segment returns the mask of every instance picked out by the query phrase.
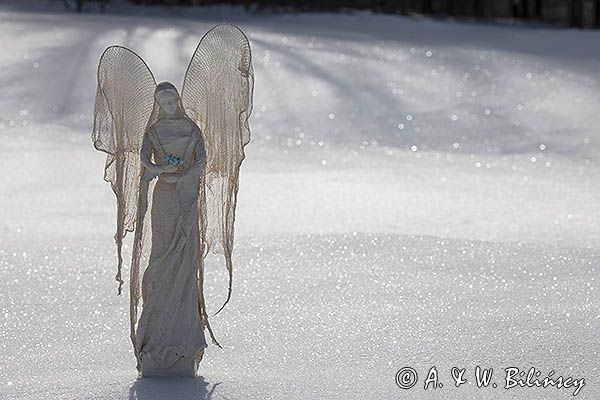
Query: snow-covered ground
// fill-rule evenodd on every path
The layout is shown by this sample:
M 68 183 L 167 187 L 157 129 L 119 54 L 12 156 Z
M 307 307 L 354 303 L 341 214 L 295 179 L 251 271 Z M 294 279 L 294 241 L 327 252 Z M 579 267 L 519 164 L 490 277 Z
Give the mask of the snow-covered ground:
M 256 14 L 225 8 L 186 12 L 151 10 L 134 17 L 135 7 L 114 14 L 76 14 L 19 10 L 15 1 L 0 6 L 0 399 L 475 399 L 571 399 L 574 389 L 503 388 L 504 367 L 538 368 L 542 373 L 585 378 L 586 385 L 576 398 L 600 398 L 600 296 L 598 284 L 600 249 L 600 32 L 495 24 L 489 25 L 359 13 L 333 14 Z M 115 201 L 108 185 L 102 179 L 104 156 L 92 149 L 90 138 L 97 61 L 104 47 L 119 42 L 141 53 L 159 80 L 171 80 L 180 86 L 185 67 L 201 35 L 222 20 L 237 23 L 251 39 L 256 78 L 254 111 L 251 121 L 253 136 L 242 171 L 238 210 L 233 300 L 211 323 L 224 349 L 208 347 L 198 379 L 138 379 L 128 335 L 128 296 L 116 297 L 114 234 Z M 226 272 L 214 261 L 208 271 L 208 304 L 215 311 L 226 292 Z M 404 391 L 395 384 L 395 372 L 408 365 L 419 371 L 418 386 Z M 473 372 L 477 365 L 493 369 L 498 388 L 475 388 Z M 423 378 L 432 365 L 439 369 L 444 388 L 423 390 Z M 466 368 L 469 383 L 455 389 L 449 376 L 453 366 Z

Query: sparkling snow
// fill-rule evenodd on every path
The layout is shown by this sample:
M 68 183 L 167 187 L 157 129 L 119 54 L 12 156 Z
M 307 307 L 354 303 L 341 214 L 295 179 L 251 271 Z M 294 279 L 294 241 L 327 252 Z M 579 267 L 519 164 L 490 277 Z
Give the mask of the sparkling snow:
M 477 365 L 494 369 L 495 381 L 502 387 L 503 368 L 512 366 L 586 379 L 578 399 L 600 398 L 600 183 L 600 32 L 500 24 L 461 23 L 363 13 L 259 14 L 221 8 L 190 12 L 149 10 L 137 17 L 125 5 L 119 14 L 65 14 L 58 5 L 46 12 L 23 12 L 15 1 L 0 7 L 0 188 L 0 399 L 470 399 L 572 399 L 573 389 L 535 388 L 476 388 L 472 373 Z M 104 47 L 118 42 L 140 52 L 159 80 L 172 80 L 177 86 L 198 40 L 207 29 L 224 19 L 238 24 L 251 39 L 256 79 L 252 138 L 242 170 L 236 231 L 234 290 L 230 305 L 210 321 L 223 349 L 208 347 L 198 379 L 138 379 L 128 333 L 128 297 L 116 295 L 114 233 L 115 202 L 109 185 L 102 181 L 104 156 L 93 149 L 90 139 L 97 62 Z M 227 279 L 223 265 L 210 258 L 206 299 L 214 313 L 225 298 Z M 417 369 L 420 383 L 404 391 L 395 384 L 395 373 L 405 365 Z M 423 379 L 431 366 L 438 368 L 445 388 L 423 391 Z M 449 373 L 451 367 L 466 368 L 470 383 L 455 389 Z

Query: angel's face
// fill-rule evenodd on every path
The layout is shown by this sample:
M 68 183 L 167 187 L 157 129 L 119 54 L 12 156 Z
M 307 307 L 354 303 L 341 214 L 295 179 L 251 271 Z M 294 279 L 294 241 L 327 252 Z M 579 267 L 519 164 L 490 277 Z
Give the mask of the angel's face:
M 178 100 L 178 96 L 170 90 L 164 90 L 166 91 L 159 92 L 157 96 L 157 101 L 160 107 L 163 111 L 169 115 L 175 114 L 177 110 Z

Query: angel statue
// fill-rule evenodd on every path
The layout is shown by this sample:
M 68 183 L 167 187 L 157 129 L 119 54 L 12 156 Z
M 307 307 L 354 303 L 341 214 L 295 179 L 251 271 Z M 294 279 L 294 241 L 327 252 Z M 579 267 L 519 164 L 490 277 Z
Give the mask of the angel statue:
M 207 345 L 203 329 L 208 329 L 213 343 L 220 347 L 209 324 L 203 290 L 205 257 L 211 251 L 224 256 L 229 278 L 228 297 L 215 315 L 222 310 L 231 297 L 234 224 L 239 172 L 250 133 L 248 122 L 252 109 L 254 78 L 248 39 L 237 26 L 221 23 L 208 31 L 199 42 L 185 74 L 181 95 L 173 84 L 166 82 L 157 84 L 148 66 L 136 53 L 122 46 L 110 46 L 103 52 L 99 64 L 92 137 L 94 148 L 107 154 L 104 180 L 110 183 L 117 200 L 117 228 L 115 237 L 118 261 L 116 279 L 119 283 L 118 294 L 122 288 L 122 243 L 127 232 L 134 232 L 130 278 L 130 334 L 140 376 L 195 376 Z M 140 297 L 143 301 L 138 319 Z

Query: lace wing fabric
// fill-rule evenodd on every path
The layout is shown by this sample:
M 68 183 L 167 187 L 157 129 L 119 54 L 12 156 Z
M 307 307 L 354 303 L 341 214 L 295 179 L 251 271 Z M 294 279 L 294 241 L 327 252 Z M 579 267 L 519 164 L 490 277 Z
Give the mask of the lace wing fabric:
M 92 137 L 94 147 L 98 150 L 107 153 L 104 180 L 110 182 L 117 199 L 117 229 L 115 240 L 117 245 L 118 265 L 116 279 L 119 283 L 118 293 L 121 293 L 123 281 L 121 277 L 122 261 L 122 242 L 127 232 L 133 231 L 137 217 L 140 165 L 139 151 L 145 131 L 154 107 L 153 93 L 156 85 L 155 80 L 149 68 L 141 58 L 129 49 L 119 46 L 111 46 L 106 49 L 101 57 L 97 73 L 98 77 Z
M 207 156 L 205 176 L 205 187 L 201 195 L 203 212 L 200 213 L 200 225 L 204 231 L 204 250 L 206 255 L 209 251 L 224 255 L 229 278 L 227 299 L 215 315 L 222 310 L 231 297 L 233 269 L 232 258 L 235 214 L 239 177 L 239 169 L 245 156 L 244 148 L 250 140 L 250 131 L 248 122 L 252 109 L 252 100 L 254 80 L 249 41 L 244 33 L 236 26 L 229 24 L 220 24 L 211 29 L 201 40 L 193 55 L 185 75 L 181 98 L 187 114 L 200 128 L 203 133 Z

